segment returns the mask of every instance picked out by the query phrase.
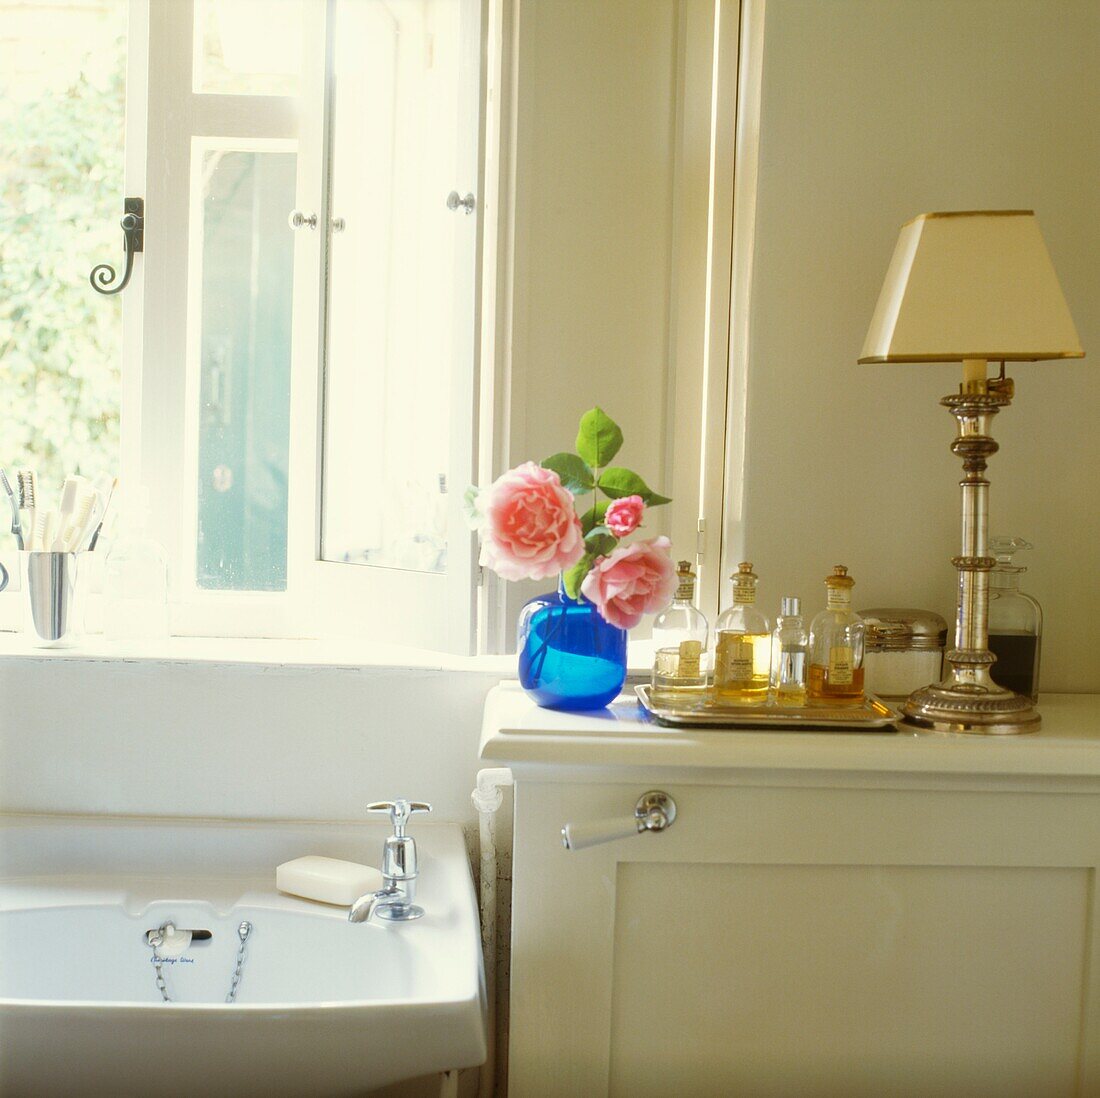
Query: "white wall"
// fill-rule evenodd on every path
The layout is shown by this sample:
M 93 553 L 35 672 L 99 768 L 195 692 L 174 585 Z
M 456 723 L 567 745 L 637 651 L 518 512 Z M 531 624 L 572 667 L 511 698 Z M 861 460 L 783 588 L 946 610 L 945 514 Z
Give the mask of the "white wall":
M 816 610 L 823 602 L 822 580 L 832 563 L 847 562 L 855 576 L 857 605 L 930 606 L 952 621 L 960 464 L 948 451 L 955 424 L 937 400 L 957 387 L 958 370 L 948 365 L 857 366 L 856 360 L 901 223 L 916 213 L 938 209 L 1035 208 L 1088 356 L 1084 361 L 1013 366 L 1018 398 L 992 425 L 1003 450 L 990 461 L 992 533 L 1020 534 L 1035 542 L 1024 584 L 1045 606 L 1043 685 L 1048 690 L 1100 690 L 1100 615 L 1096 614 L 1100 441 L 1100 185 L 1100 5 L 1091 0 L 767 0 L 750 348 L 744 527 L 730 527 L 729 563 L 744 553 L 755 562 L 769 608 L 784 593 L 798 593 Z
M 680 553 L 694 552 L 698 483 L 699 437 L 707 235 L 713 0 L 516 0 L 515 158 L 515 253 L 509 375 L 508 464 L 573 449 L 580 414 L 599 404 L 622 425 L 627 441 L 615 461 L 639 472 L 652 487 L 675 500 L 647 519 L 647 534 L 671 533 Z M 510 644 L 516 611 L 525 599 L 549 585 L 509 585 L 506 633 Z
M 469 798 L 475 781 L 483 699 L 500 673 L 444 670 L 216 664 L 20 656 L 0 659 L 0 696 L 4 701 L 0 732 L 0 811 L 349 820 L 363 819 L 368 801 L 404 796 L 432 802 L 437 818 L 473 825 L 476 818 Z

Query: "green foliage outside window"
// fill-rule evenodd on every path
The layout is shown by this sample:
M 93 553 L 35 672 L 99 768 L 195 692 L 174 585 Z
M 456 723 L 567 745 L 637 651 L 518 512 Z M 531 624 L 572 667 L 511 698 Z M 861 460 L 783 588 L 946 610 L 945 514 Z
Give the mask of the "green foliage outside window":
M 55 490 L 66 473 L 113 474 L 118 471 L 121 350 L 121 300 L 94 293 L 87 278 L 92 267 L 103 260 L 118 268 L 122 260 L 122 234 L 124 95 L 124 40 L 119 36 L 113 43 L 117 56 L 105 80 L 89 78 L 85 70 L 73 76 L 67 88 L 51 87 L 30 94 L 0 71 L 0 464 L 10 468 L 26 464 L 38 468 L 42 490 Z

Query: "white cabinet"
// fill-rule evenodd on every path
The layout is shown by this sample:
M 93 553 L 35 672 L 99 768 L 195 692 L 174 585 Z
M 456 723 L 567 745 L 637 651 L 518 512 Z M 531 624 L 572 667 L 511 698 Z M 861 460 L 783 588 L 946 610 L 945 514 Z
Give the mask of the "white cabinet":
M 670 1093 L 684 1095 L 1048 1096 L 1100 1094 L 1100 996 L 1095 894 L 1100 853 L 1100 699 L 1081 696 L 1043 699 L 1044 731 L 1028 738 L 966 738 L 891 732 L 881 734 L 733 733 L 660 729 L 639 719 L 636 706 L 624 698 L 604 714 L 554 714 L 534 708 L 516 686 L 505 684 L 488 701 L 481 755 L 514 768 L 516 784 L 509 1081 L 513 1098 Z M 561 825 L 630 814 L 639 795 L 653 788 L 671 793 L 679 811 L 672 827 L 569 853 L 560 844 Z

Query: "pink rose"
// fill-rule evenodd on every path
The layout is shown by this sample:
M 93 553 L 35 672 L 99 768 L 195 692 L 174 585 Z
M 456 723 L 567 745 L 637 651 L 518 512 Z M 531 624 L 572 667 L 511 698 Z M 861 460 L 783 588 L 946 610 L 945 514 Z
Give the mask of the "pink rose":
M 604 522 L 616 537 L 622 538 L 634 532 L 640 524 L 645 508 L 643 498 L 638 495 L 632 495 L 612 501 L 606 512 Z
M 483 514 L 481 562 L 506 580 L 543 579 L 574 566 L 584 554 L 583 534 L 571 495 L 562 485 L 558 474 L 531 462 L 526 462 L 499 477 L 477 500 L 478 508 Z
M 671 542 L 664 536 L 650 540 L 620 547 L 594 565 L 581 585 L 581 593 L 596 605 L 601 615 L 611 624 L 626 630 L 636 627 L 643 615 L 663 609 L 672 599 L 676 578 L 670 554 Z

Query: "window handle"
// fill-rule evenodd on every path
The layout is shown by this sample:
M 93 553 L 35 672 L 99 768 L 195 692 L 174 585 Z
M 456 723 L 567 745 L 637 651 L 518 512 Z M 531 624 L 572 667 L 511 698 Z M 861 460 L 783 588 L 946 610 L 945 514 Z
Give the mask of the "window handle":
M 296 209 L 288 215 L 288 223 L 291 229 L 297 230 L 304 227 L 312 230 L 316 229 L 318 222 L 318 217 L 316 213 L 307 214 L 300 210 Z
M 129 283 L 133 269 L 134 255 L 143 252 L 144 226 L 144 200 L 139 197 L 126 197 L 124 201 L 124 214 L 120 222 L 124 235 L 125 268 L 122 276 L 115 286 L 110 286 L 116 277 L 116 271 L 110 264 L 102 263 L 95 266 L 90 273 L 89 280 L 94 290 L 105 296 L 109 296 L 120 293 Z

